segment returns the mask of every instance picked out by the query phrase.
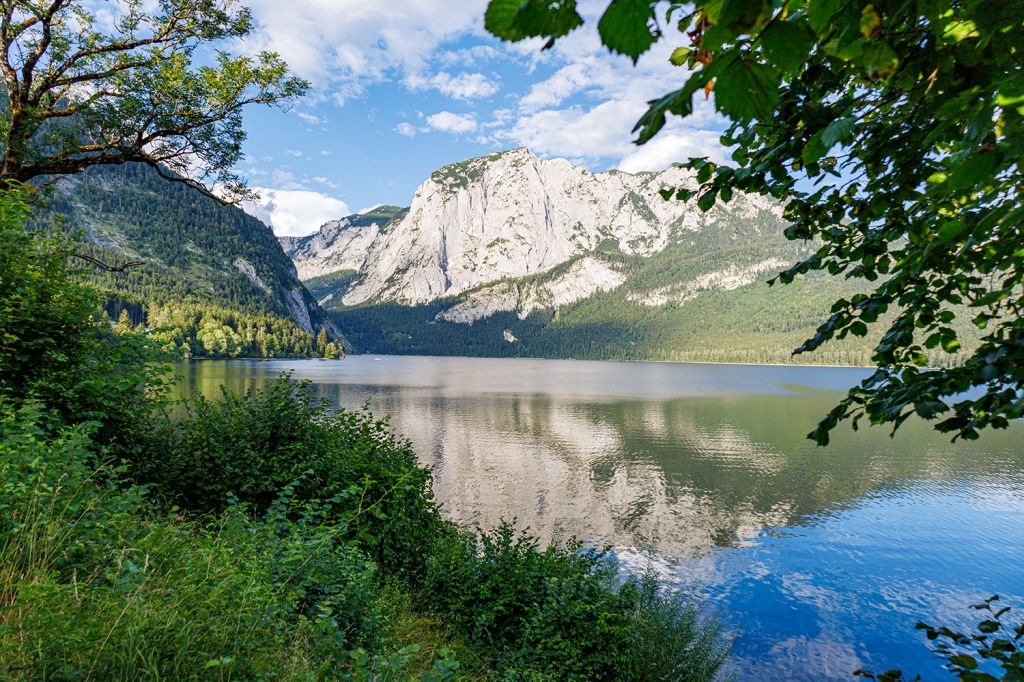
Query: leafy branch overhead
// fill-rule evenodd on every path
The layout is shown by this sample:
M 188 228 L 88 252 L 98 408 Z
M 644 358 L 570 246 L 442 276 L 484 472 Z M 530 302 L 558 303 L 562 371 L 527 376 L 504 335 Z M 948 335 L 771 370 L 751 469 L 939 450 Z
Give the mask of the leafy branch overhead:
M 2 101 L 0 181 L 28 181 L 42 176 L 72 174 L 98 164 L 146 163 L 171 180 L 185 182 L 205 191 L 216 185 L 220 195 L 234 200 L 248 195 L 244 184 L 232 169 L 240 158 L 245 135 L 241 123 L 241 109 L 250 104 L 282 105 L 305 92 L 308 83 L 289 74 L 286 64 L 274 53 L 235 56 L 220 48 L 227 42 L 244 38 L 252 29 L 251 15 L 230 0 L 118 0 L 108 3 L 112 19 L 100 21 L 83 0 L 0 0 L 0 40 L 4 44 L 0 63 L 5 97 Z
M 865 335 L 876 325 L 884 331 L 872 357 L 877 370 L 845 398 L 810 435 L 823 445 L 841 420 L 899 425 L 912 414 L 937 421 L 937 429 L 971 440 L 985 427 L 1003 428 L 1024 414 L 1024 321 L 1021 317 L 1024 253 L 1022 189 L 1024 182 L 1024 0 L 698 0 L 694 3 L 612 0 L 596 25 L 607 48 L 636 60 L 658 40 L 679 36 L 671 61 L 680 68 L 678 86 L 652 102 L 634 130 L 641 145 L 656 136 L 670 117 L 691 115 L 697 92 L 714 93 L 714 106 L 732 121 L 720 140 L 731 152 L 732 164 L 719 166 L 701 158 L 685 163 L 696 171 L 697 187 L 667 188 L 663 195 L 685 201 L 694 196 L 701 211 L 729 200 L 737 189 L 783 199 L 789 238 L 815 243 L 815 253 L 772 280 L 787 283 L 818 270 L 864 282 L 864 293 L 837 301 L 815 335 L 794 352 L 812 352 L 833 339 Z M 488 26 L 497 36 L 514 41 L 534 35 L 556 40 L 580 24 L 574 1 L 492 1 L 489 12 L 502 5 L 505 24 Z M 952 321 L 965 315 L 984 333 L 980 344 L 964 349 Z M 932 370 L 937 354 L 952 354 L 958 363 L 952 369 Z

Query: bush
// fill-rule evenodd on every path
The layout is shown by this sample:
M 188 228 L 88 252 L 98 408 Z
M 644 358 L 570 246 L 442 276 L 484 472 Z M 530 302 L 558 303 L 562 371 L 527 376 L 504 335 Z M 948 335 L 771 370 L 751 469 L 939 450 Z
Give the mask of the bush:
M 454 535 L 438 543 L 429 561 L 421 598 L 490 656 L 497 668 L 509 679 L 666 679 L 711 680 L 726 656 L 714 623 L 701 623 L 694 609 L 657 593 L 657 581 L 650 577 L 617 585 L 615 563 L 604 553 L 588 549 L 577 543 L 540 549 L 537 539 L 518 533 L 507 522 L 491 533 Z
M 38 406 L 18 408 L 0 400 L 0 629 L 0 675 L 3 679 L 102 680 L 174 679 L 316 679 L 322 672 L 349 667 L 349 649 L 380 644 L 382 615 L 374 582 L 374 566 L 356 548 L 337 542 L 335 529 L 322 523 L 322 514 L 308 508 L 296 520 L 256 523 L 243 510 L 229 509 L 213 524 L 148 518 L 144 491 L 130 486 L 118 491 L 115 470 L 91 471 L 85 463 L 95 459 L 85 426 L 68 429 L 56 437 L 47 436 Z
M 354 539 L 387 573 L 414 579 L 421 575 L 431 542 L 444 528 L 432 496 L 429 471 L 419 466 L 409 444 L 393 437 L 386 423 L 363 412 L 331 411 L 309 382 L 297 382 L 286 376 L 260 389 L 252 388 L 240 396 L 225 390 L 219 403 L 198 396 L 187 403 L 184 417 L 165 417 L 143 456 L 132 461 L 132 470 L 141 482 L 155 483 L 162 492 L 186 508 L 203 512 L 217 512 L 240 500 L 259 514 L 266 512 L 287 485 L 296 501 L 319 501 L 330 513 L 331 522 L 344 525 L 345 537 Z
M 92 420 L 102 424 L 94 438 L 111 446 L 130 447 L 139 424 L 150 408 L 146 398 L 162 388 L 163 367 L 148 362 L 156 359 L 154 347 L 144 335 L 117 335 L 100 315 L 100 296 L 80 280 L 79 273 L 68 265 L 74 251 L 66 240 L 44 237 L 24 231 L 32 191 L 19 185 L 0 190 L 0 305 L 0 392 L 14 399 L 35 399 L 41 401 L 56 418 L 54 425 Z

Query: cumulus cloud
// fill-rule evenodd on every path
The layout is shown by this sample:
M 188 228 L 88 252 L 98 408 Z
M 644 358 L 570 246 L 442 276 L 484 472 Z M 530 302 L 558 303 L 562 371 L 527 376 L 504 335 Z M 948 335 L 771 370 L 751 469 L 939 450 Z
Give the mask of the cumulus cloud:
M 405 137 L 411 138 L 415 136 L 418 131 L 416 127 L 407 122 L 402 122 L 394 127 L 395 132 Z
M 259 30 L 245 41 L 244 47 L 251 51 L 267 49 L 279 52 L 296 73 L 310 80 L 321 94 L 330 94 L 340 101 L 361 94 L 366 86 L 386 80 L 394 73 L 415 74 L 424 71 L 429 57 L 444 43 L 457 36 L 481 31 L 485 0 L 452 3 L 448 0 L 410 0 L 402 3 L 368 2 L 361 0 L 250 0 L 246 3 L 252 10 Z
M 242 208 L 271 227 L 277 236 L 300 236 L 310 234 L 318 230 L 324 223 L 350 214 L 349 206 L 343 201 L 319 192 L 302 189 L 273 189 L 256 187 L 261 198 L 256 202 L 246 202 Z
M 727 162 L 725 150 L 719 142 L 717 132 L 693 129 L 681 129 L 663 132 L 643 146 L 634 146 L 632 151 L 624 156 L 618 166 L 620 170 L 631 173 L 663 170 L 672 164 L 696 157 L 707 157 L 719 164 Z
M 443 94 L 457 100 L 469 100 L 489 97 L 498 92 L 500 88 L 495 79 L 488 77 L 481 73 L 461 73 L 454 76 L 447 72 L 442 71 L 430 77 L 417 74 L 410 75 L 405 81 L 406 85 L 414 90 L 436 89 Z
M 429 127 L 435 130 L 455 134 L 462 134 L 471 132 L 477 129 L 477 122 L 475 118 L 472 114 L 458 114 L 448 111 L 443 111 L 427 117 L 427 123 Z

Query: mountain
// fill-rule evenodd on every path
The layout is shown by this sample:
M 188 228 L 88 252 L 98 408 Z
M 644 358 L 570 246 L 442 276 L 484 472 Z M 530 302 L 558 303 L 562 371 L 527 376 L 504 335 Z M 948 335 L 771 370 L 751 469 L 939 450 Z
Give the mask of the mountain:
M 785 240 L 781 205 L 764 197 L 739 194 L 704 214 L 694 204 L 663 200 L 659 189 L 697 184 L 692 172 L 675 166 L 659 173 L 591 172 L 560 159 L 546 160 L 518 148 L 445 167 L 433 173 L 419 188 L 408 211 L 392 207 L 327 223 L 313 236 L 284 242 L 309 290 L 335 317 L 357 349 L 369 352 L 691 360 L 792 361 L 791 352 L 815 330 L 837 298 L 861 291 L 861 284 L 813 274 L 787 287 L 768 288 L 765 283 L 774 273 L 808 254 L 811 246 Z M 856 339 L 798 359 L 833 364 L 865 364 L 872 339 Z
M 317 234 L 284 242 L 301 276 L 322 305 L 333 312 L 357 348 L 368 352 L 666 360 L 791 361 L 790 354 L 827 315 L 832 301 L 860 290 L 859 283 L 823 276 L 808 276 L 787 287 L 768 288 L 764 281 L 810 252 L 810 245 L 785 240 L 781 205 L 762 196 L 738 194 L 704 214 L 691 202 L 665 201 L 658 192 L 665 187 L 696 187 L 692 172 L 675 166 L 659 173 L 590 172 L 561 159 L 545 160 L 520 147 L 441 168 L 419 187 L 408 210 L 389 207 L 374 214 L 352 216 L 324 225 Z M 846 364 L 867 362 L 870 340 L 855 340 L 800 360 Z
M 208 316 L 237 332 L 239 327 L 265 326 L 262 333 L 289 337 L 279 340 L 280 353 L 299 354 L 310 348 L 311 339 L 323 328 L 331 339 L 341 339 L 341 334 L 299 279 L 295 268 L 268 226 L 236 207 L 224 205 L 184 185 L 164 180 L 152 169 L 139 163 L 96 168 L 56 181 L 31 221 L 36 228 L 50 229 L 59 224 L 66 231 L 80 234 L 85 252 L 110 264 L 139 259 L 145 263 L 117 274 L 89 268 L 87 277 L 110 294 L 112 314 L 128 309 L 132 323 L 147 323 L 158 307 L 167 318 L 168 308 L 187 306 L 198 330 Z M 250 330 L 254 341 L 258 330 Z

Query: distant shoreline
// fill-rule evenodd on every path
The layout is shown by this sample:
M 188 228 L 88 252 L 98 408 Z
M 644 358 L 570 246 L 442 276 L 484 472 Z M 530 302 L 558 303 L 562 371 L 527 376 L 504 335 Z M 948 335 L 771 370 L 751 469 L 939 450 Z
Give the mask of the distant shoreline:
M 872 365 L 839 365 L 808 363 L 767 363 L 716 361 L 639 360 L 617 359 L 565 358 L 534 356 L 483 356 L 395 354 L 383 353 L 350 353 L 344 358 L 269 358 L 247 357 L 222 358 L 208 357 L 196 357 L 179 360 L 183 362 L 220 360 L 279 361 L 306 361 L 311 360 L 336 361 L 359 357 L 432 358 L 499 360 L 540 360 L 613 363 L 729 366 L 764 367 L 797 367 L 839 369 L 856 369 L 871 370 L 877 368 Z

